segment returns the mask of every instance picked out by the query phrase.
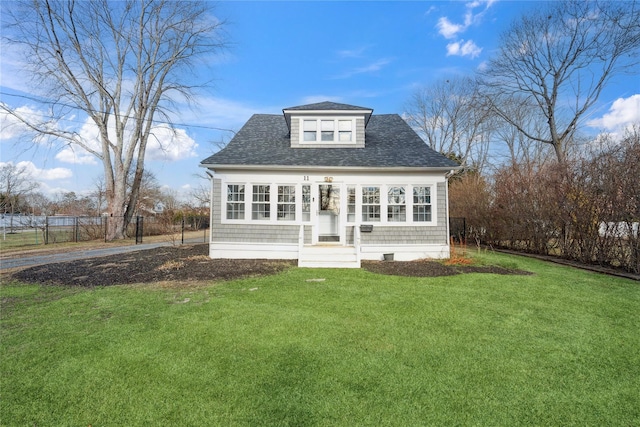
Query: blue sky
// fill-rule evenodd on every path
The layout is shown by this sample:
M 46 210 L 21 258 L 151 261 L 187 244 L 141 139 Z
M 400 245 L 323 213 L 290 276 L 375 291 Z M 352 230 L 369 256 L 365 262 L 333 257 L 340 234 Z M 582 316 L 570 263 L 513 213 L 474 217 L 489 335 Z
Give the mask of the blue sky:
M 200 94 L 196 108 L 182 108 L 175 118 L 181 133 L 168 144 L 173 148 L 166 152 L 150 147 L 147 165 L 161 183 L 184 194 L 203 182 L 194 175 L 202 172 L 199 162 L 217 150 L 216 141 L 228 141 L 233 134 L 215 128 L 238 130 L 253 113 L 281 113 L 283 108 L 327 100 L 373 108 L 375 113 L 402 113 L 413 92 L 419 87 L 444 78 L 471 73 L 487 61 L 497 47 L 500 33 L 516 18 L 540 3 L 521 1 L 388 2 L 384 1 L 318 2 L 268 2 L 231 1 L 218 3 L 215 13 L 219 18 L 227 21 L 226 29 L 231 45 L 224 55 L 212 59 L 214 87 Z M 93 183 L 101 174 L 101 165 L 87 155 L 65 149 L 40 148 L 26 151 L 16 138 L 15 129 L 4 122 L 0 134 L 0 162 L 24 162 L 47 196 L 66 191 L 83 192 L 93 190 Z M 591 120 L 594 130 L 613 130 L 630 120 L 640 120 L 640 79 L 637 75 L 617 78 L 602 95 Z M 28 95 L 32 92 L 21 76 L 19 54 L 3 44 L 0 68 L 0 102 L 38 112 L 38 104 L 15 95 Z M 90 138 L 92 133 L 87 125 L 78 121 L 77 125 Z M 159 128 L 158 134 L 170 135 Z

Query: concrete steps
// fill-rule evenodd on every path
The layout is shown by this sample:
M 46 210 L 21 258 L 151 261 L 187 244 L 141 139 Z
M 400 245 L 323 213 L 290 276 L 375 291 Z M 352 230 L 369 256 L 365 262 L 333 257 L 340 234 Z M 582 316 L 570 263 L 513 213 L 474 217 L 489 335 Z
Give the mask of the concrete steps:
M 298 259 L 298 266 L 310 268 L 360 268 L 360 261 L 357 255 L 355 247 L 351 246 L 345 246 L 325 244 L 310 246 L 303 246 Z

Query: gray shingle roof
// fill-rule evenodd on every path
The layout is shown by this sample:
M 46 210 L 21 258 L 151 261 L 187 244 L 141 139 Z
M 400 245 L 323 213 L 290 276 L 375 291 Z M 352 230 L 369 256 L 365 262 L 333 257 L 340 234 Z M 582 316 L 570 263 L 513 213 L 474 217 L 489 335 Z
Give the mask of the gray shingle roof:
M 428 147 L 424 142 L 398 114 L 381 115 L 372 115 L 366 130 L 365 148 L 291 148 L 288 128 L 283 115 L 257 114 L 251 117 L 224 149 L 202 161 L 202 166 L 263 166 L 267 167 L 280 166 L 368 167 L 376 168 L 414 167 L 457 168 L 458 164 Z

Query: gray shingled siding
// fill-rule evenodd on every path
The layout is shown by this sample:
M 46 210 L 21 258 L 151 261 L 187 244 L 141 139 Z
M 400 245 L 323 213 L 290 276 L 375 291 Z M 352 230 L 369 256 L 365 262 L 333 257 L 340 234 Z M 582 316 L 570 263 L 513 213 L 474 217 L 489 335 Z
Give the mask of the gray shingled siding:
M 300 146 L 299 140 L 300 124 L 300 119 L 298 118 L 293 118 L 291 121 L 291 128 L 290 132 L 291 146 L 293 148 L 299 148 Z
M 365 147 L 365 122 L 363 118 L 357 118 L 356 121 L 356 146 L 357 148 L 361 148 Z

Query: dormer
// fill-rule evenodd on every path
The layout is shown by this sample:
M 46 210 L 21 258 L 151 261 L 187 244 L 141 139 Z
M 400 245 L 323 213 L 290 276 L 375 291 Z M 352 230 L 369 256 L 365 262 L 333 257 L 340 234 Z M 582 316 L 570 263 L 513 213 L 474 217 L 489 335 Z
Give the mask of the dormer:
M 283 109 L 283 113 L 289 130 L 292 148 L 365 148 L 365 129 L 373 111 L 372 109 L 330 102 L 317 103 Z

